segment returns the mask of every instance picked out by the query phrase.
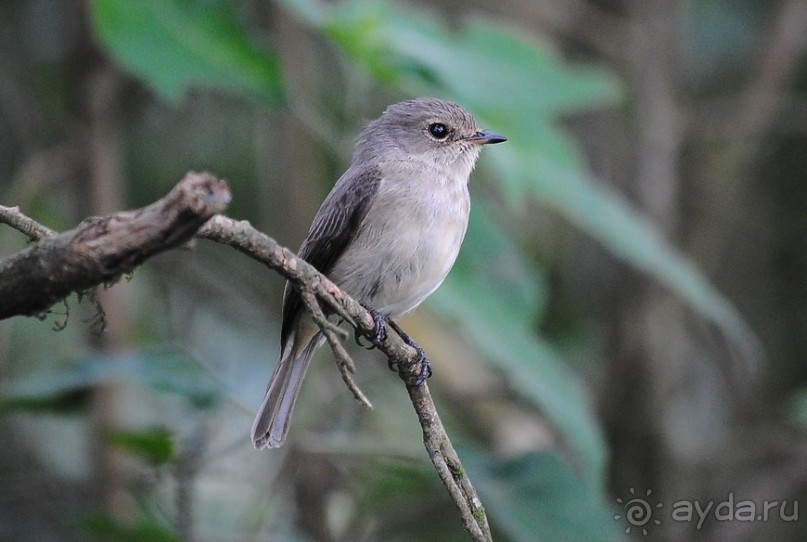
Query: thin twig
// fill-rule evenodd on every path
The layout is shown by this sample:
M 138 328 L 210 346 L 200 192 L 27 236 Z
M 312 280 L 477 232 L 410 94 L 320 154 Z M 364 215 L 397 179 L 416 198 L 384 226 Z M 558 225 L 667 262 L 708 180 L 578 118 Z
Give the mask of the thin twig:
M 302 302 L 310 313 L 315 323 L 319 326 L 329 345 L 334 355 L 336 364 L 345 383 L 356 399 L 368 408 L 373 409 L 372 404 L 356 383 L 352 376 L 355 371 L 355 364 L 337 336 L 338 328 L 327 319 L 320 306 L 315 294 L 311 290 L 306 288 L 301 291 Z
M 55 236 L 56 232 L 21 213 L 18 206 L 11 207 L 7 207 L 0 205 L 0 223 L 4 223 L 27 236 L 32 241 L 37 241 L 45 237 Z
M 460 511 L 464 526 L 474 540 L 486 541 L 492 539 L 484 507 L 464 469 L 457 453 L 449 439 L 432 399 L 428 386 L 425 382 L 419 386 L 407 385 L 407 391 L 421 425 L 425 448 L 442 482 Z

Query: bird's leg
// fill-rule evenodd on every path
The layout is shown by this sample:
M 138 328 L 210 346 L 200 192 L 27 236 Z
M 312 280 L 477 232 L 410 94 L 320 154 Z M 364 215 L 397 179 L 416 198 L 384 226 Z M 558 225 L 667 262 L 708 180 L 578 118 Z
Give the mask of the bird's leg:
M 432 375 L 432 370 L 429 361 L 423 348 L 419 345 L 392 319 L 387 319 L 387 323 L 401 338 L 405 343 L 416 350 L 417 354 L 417 361 L 420 371 L 410 380 L 406 383 L 416 386 L 421 385 L 424 381 Z M 390 369 L 399 373 L 399 368 L 396 363 L 390 360 L 389 365 Z
M 365 348 L 369 350 L 375 348 L 387 338 L 387 330 L 386 328 L 387 320 L 384 315 L 372 308 L 362 304 L 362 306 L 366 309 L 373 319 L 374 323 L 374 328 L 372 332 L 368 333 L 361 332 L 358 328 L 355 331 L 355 340 L 358 345 L 364 347 L 361 341 L 362 336 L 370 339 L 371 344 Z

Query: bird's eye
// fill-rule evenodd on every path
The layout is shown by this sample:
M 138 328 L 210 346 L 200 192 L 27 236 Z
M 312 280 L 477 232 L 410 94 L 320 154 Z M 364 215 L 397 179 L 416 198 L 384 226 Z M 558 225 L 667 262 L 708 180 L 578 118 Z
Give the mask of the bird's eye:
M 437 140 L 441 140 L 445 139 L 448 135 L 449 131 L 445 124 L 441 123 L 434 123 L 429 125 L 428 130 L 431 135 Z

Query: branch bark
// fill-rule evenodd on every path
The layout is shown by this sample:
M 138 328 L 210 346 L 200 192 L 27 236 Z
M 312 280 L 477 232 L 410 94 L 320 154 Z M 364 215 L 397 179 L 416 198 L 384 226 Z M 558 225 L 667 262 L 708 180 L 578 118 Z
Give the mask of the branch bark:
M 102 284 L 111 282 L 134 269 L 148 258 L 162 251 L 182 245 L 191 239 L 201 225 L 215 214 L 224 210 L 231 198 L 226 182 L 204 173 L 189 173 L 165 197 L 144 208 L 88 219 L 73 230 L 57 235 L 21 215 L 17 209 L 4 207 L 0 209 L 0 221 L 20 230 L 31 238 L 42 238 L 36 244 L 0 262 L 0 320 L 17 315 L 37 315 L 74 292 L 83 292 Z

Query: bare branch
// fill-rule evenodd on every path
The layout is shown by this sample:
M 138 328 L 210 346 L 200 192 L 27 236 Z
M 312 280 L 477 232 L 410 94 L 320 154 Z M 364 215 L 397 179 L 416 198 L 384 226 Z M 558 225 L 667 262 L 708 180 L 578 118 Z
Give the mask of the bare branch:
M 374 322 L 370 314 L 356 301 L 351 298 L 309 264 L 298 258 L 289 250 L 279 245 L 275 240 L 256 230 L 247 221 L 238 221 L 219 215 L 207 222 L 198 232 L 197 236 L 229 245 L 278 272 L 290 281 L 305 295 L 314 296 L 361 332 L 370 334 L 374 329 Z M 458 509 L 464 526 L 474 541 L 484 542 L 492 540 L 484 508 L 463 467 L 445 430 L 430 394 L 428 386 L 424 383 L 418 386 L 407 385 L 407 390 L 421 426 L 425 448 L 441 480 Z M 412 376 L 418 374 L 421 369 L 416 350 L 408 345 L 396 334 L 388 333 L 387 338 L 377 346 L 399 370 L 399 376 L 406 382 L 413 381 Z M 320 327 L 327 336 L 328 326 L 324 325 Z M 319 305 L 312 303 L 320 310 Z M 344 348 L 339 344 L 338 349 Z
M 189 173 L 165 197 L 146 207 L 86 220 L 75 229 L 56 235 L 26 217 L 21 218 L 18 212 L 5 213 L 3 221 L 31 237 L 46 236 L 40 241 L 0 262 L 0 319 L 18 315 L 37 315 L 74 292 L 82 292 L 101 284 L 108 283 L 131 271 L 146 259 L 164 250 L 178 246 L 188 241 L 202 224 L 216 213 L 223 211 L 230 201 L 230 193 L 226 183 L 209 174 Z
M 432 399 L 428 386 L 425 382 L 419 386 L 407 385 L 407 391 L 420 423 L 422 430 L 425 448 L 443 484 L 459 509 L 464 526 L 474 541 L 488 541 L 492 539 L 485 510 L 446 432 Z
M 45 237 L 56 236 L 56 232 L 38 223 L 20 212 L 19 207 L 7 207 L 0 205 L 0 223 L 4 223 L 26 235 L 32 241 L 37 241 Z
M 370 409 L 372 409 L 372 404 L 355 382 L 352 377 L 352 373 L 355 373 L 355 365 L 344 347 L 337 336 L 340 331 L 333 323 L 328 320 L 321 308 L 315 294 L 308 288 L 302 290 L 301 295 L 302 300 L 306 308 L 311 314 L 314 321 L 320 328 L 328 343 L 335 357 L 335 362 L 346 385 L 353 394 L 356 399 Z

